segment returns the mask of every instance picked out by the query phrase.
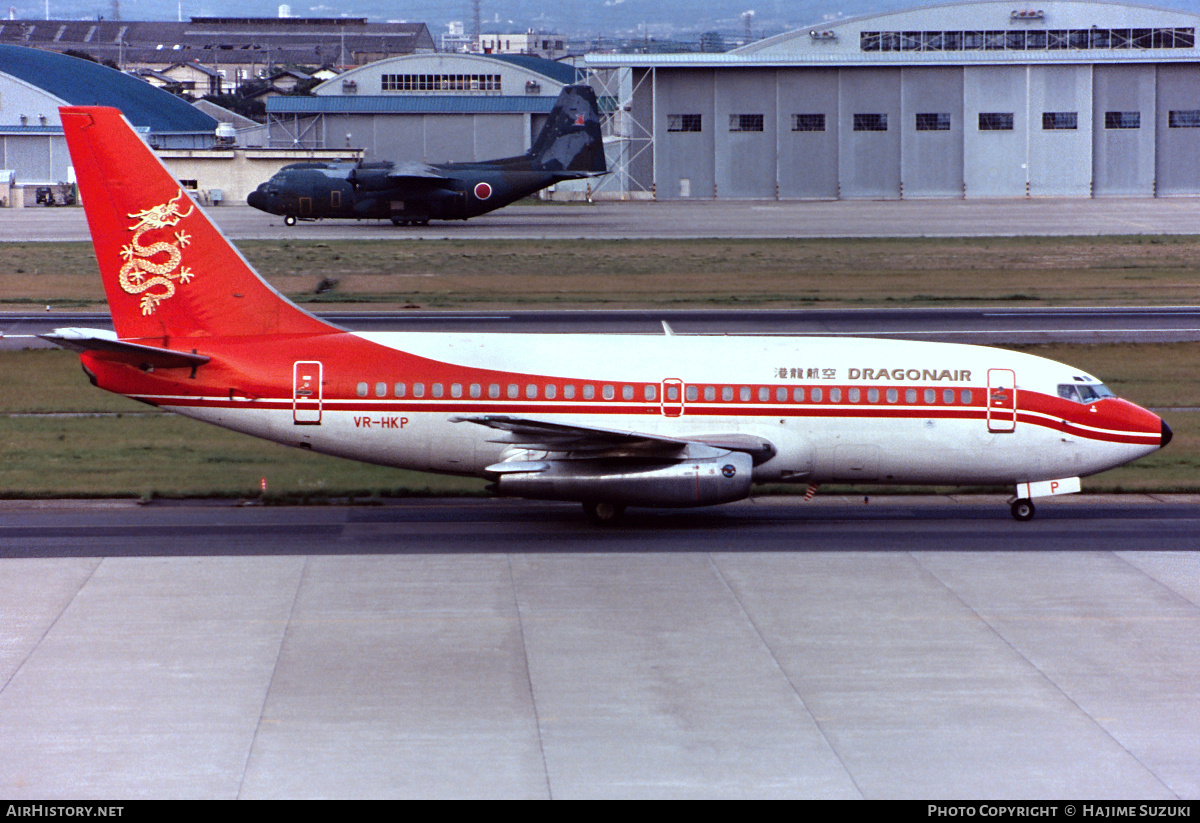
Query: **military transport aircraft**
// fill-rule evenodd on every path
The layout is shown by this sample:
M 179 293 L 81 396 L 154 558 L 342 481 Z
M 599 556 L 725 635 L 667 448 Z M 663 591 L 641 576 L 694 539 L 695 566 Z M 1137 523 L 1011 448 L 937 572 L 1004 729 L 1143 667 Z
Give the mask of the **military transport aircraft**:
M 730 336 L 393 332 L 354 334 L 304 312 L 261 279 L 113 108 L 65 107 L 61 119 L 82 195 L 115 330 L 58 329 L 46 338 L 81 352 L 83 367 L 95 385 L 177 413 L 296 447 L 396 467 L 490 478 L 499 494 L 581 502 L 595 522 L 615 522 L 627 506 L 690 507 L 745 499 L 755 482 L 828 482 L 1006 485 L 1013 489 L 1012 515 L 1022 521 L 1034 516 L 1034 497 L 1079 491 L 1081 478 L 1153 452 L 1169 442 L 1172 432 L 1158 416 L 1113 394 L 1099 380 L 1077 369 L 1036 356 L 971 345 L 869 339 Z
M 246 197 L 249 205 L 266 212 L 284 216 L 286 225 L 294 225 L 297 220 L 325 218 L 389 219 L 396 225 L 427 225 L 430 219 L 465 220 L 502 207 L 560 181 L 607 174 L 596 95 L 588 85 L 565 86 L 527 155 L 486 161 L 429 165 L 417 162 L 331 163 L 308 162 L 287 165 Z

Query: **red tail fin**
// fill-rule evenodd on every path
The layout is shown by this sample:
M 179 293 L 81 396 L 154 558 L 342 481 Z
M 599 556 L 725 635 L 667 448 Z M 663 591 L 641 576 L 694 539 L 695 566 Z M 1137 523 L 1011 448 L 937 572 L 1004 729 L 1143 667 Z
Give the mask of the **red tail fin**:
M 264 281 L 180 186 L 145 143 L 135 133 L 117 109 L 100 107 L 61 107 L 62 124 L 76 175 L 116 332 L 122 339 L 161 339 L 166 346 L 172 338 L 325 333 L 338 330 L 295 306 Z

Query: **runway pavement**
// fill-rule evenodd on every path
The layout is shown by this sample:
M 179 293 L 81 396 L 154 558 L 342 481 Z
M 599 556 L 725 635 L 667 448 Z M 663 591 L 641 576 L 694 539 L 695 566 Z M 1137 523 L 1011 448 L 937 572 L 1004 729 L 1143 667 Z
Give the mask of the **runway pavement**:
M 275 508 L 124 503 L 3 503 L 0 513 L 0 796 L 17 799 L 176 797 L 717 797 L 1195 799 L 1200 796 L 1200 654 L 1200 557 L 1194 550 L 1200 497 L 1072 497 L 1045 503 L 1032 523 L 1015 523 L 1000 498 L 818 498 L 811 503 L 777 497 L 690 512 L 637 512 L 622 530 L 592 528 L 576 506 L 504 500 L 408 501 L 373 507 Z
M 596 530 L 570 505 L 484 500 L 407 501 L 378 507 L 279 508 L 63 501 L 0 502 L 0 797 L 43 799 L 346 797 L 715 797 L 1200 799 L 1200 582 L 1200 498 L 1074 497 L 1045 502 L 1033 523 L 1016 524 L 999 498 L 818 497 L 813 503 L 771 498 L 692 512 L 635 512 L 621 530 Z M 245 207 L 220 207 L 213 215 L 233 239 L 365 237 L 745 237 L 1127 234 L 1200 234 L 1200 201 L 1167 199 L 544 205 L 511 207 L 474 221 L 400 230 L 385 223 L 283 224 Z M 26 209 L 0 212 L 0 241 L 85 240 L 81 209 Z M 1034 334 L 1076 323 L 1122 328 L 1134 318 L 1015 315 L 970 321 L 993 331 Z M 877 319 L 897 334 L 944 334 L 967 319 L 952 315 L 913 329 L 911 315 Z M 821 315 L 814 332 L 853 333 L 854 316 Z M 1195 325 L 1186 306 L 1145 334 Z M 659 317 L 608 320 L 654 331 Z M 683 333 L 704 318 L 672 317 Z
M 341 327 L 357 331 L 410 331 L 538 333 L 596 333 L 663 334 L 665 321 L 675 334 L 713 334 L 825 336 L 857 336 L 1001 345 L 1052 342 L 1175 342 L 1200 340 L 1200 306 L 1109 307 L 1097 308 L 1004 308 L 729 310 L 579 311 L 481 311 L 327 312 L 320 315 Z M 108 313 L 36 312 L 0 312 L 0 350 L 50 346 L 36 336 L 61 327 L 112 328 Z
M 427 227 L 395 227 L 388 221 L 336 221 L 302 222 L 293 227 L 284 226 L 283 219 L 243 206 L 221 206 L 207 210 L 226 234 L 233 240 L 369 238 L 596 239 L 724 237 L 763 238 L 792 237 L 903 237 L 1200 234 L 1200 200 L 1193 198 L 1131 198 L 1085 199 L 1033 198 L 1021 199 L 873 201 L 789 201 L 609 202 L 511 206 L 469 221 L 434 222 Z M 88 234 L 82 208 L 0 209 L 0 241 L 87 240 Z

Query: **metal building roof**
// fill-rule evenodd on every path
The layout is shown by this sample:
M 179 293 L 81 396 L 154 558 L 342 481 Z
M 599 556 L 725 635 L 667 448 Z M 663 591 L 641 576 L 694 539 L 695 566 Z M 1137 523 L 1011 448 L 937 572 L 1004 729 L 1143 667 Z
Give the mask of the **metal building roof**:
M 1045 64 L 1058 63 L 1148 63 L 1193 62 L 1199 57 L 1194 34 L 1200 27 L 1200 14 L 1108 0 L 1042 0 L 1026 8 L 1004 0 L 961 0 L 929 6 L 901 9 L 827 21 L 751 43 L 724 54 L 588 54 L 585 59 L 592 68 L 637 67 L 735 68 L 740 67 L 814 66 Z
M 134 126 L 147 128 L 153 133 L 213 133 L 218 121 L 176 96 L 156 88 L 141 80 L 100 64 L 39 49 L 0 44 L 0 73 L 12 76 L 44 91 L 72 105 L 102 105 L 117 107 Z
M 142 21 L 0 20 L 0 43 L 32 45 L 61 52 L 68 49 L 82 50 L 101 60 L 110 59 L 123 63 L 160 63 L 198 59 L 208 63 L 266 62 L 268 53 L 272 63 L 320 64 L 340 59 L 341 55 L 369 60 L 371 55 L 398 54 L 435 50 L 435 43 L 425 23 L 371 23 L 362 18 L 225 18 L 193 17 L 190 22 Z
M 487 57 L 509 63 L 529 71 L 536 72 L 548 77 L 556 82 L 566 85 L 578 83 L 586 76 L 586 71 L 579 69 L 569 64 L 544 58 L 534 55 L 496 54 L 488 54 Z
M 556 96 L 540 95 L 488 95 L 466 96 L 426 95 L 365 95 L 319 96 L 279 95 L 267 99 L 266 103 L 268 114 L 475 114 L 500 113 L 510 114 L 550 113 L 556 101 Z

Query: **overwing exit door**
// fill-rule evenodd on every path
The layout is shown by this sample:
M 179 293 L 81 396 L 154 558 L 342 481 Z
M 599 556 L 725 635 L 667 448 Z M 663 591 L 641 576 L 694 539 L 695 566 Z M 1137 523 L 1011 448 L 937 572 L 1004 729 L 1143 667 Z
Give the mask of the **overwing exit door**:
M 322 416 L 322 385 L 323 369 L 321 361 L 296 361 L 293 367 L 293 420 L 295 425 L 320 425 Z
M 1003 433 L 1015 431 L 1017 406 L 1016 399 L 1015 371 L 1008 369 L 988 369 L 987 418 L 988 432 Z
M 682 415 L 684 402 L 682 380 L 669 378 L 663 380 L 661 384 L 661 411 L 664 416 L 675 417 Z

